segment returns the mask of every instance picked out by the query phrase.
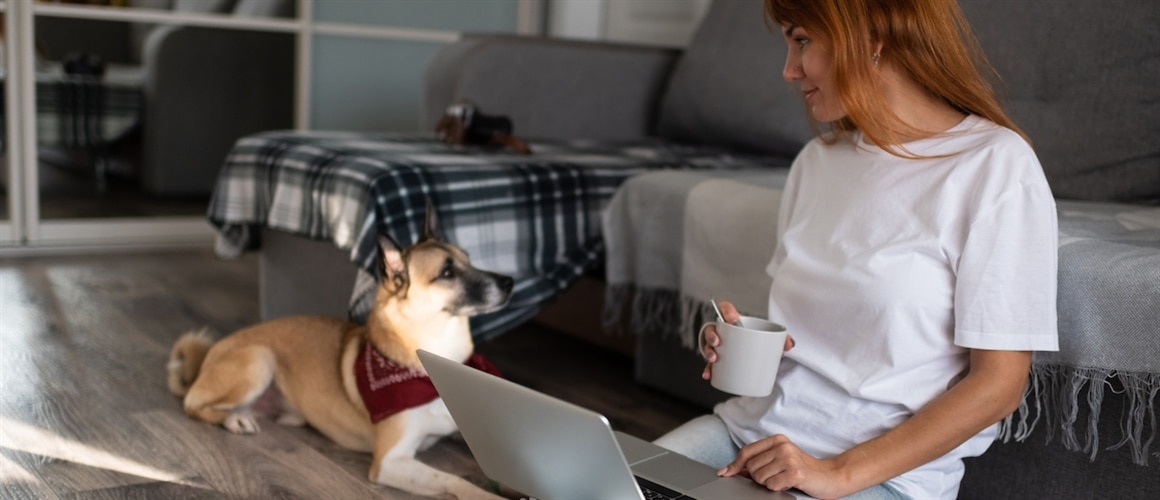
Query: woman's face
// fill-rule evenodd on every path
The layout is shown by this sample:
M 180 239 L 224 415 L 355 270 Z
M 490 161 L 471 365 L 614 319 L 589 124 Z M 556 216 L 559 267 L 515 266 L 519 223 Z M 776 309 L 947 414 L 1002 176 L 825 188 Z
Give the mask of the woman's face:
M 806 105 L 817 122 L 830 122 L 838 120 L 846 116 L 834 87 L 832 75 L 832 58 L 821 45 L 813 42 L 804 28 L 794 25 L 781 26 L 788 46 L 788 52 L 783 74 L 785 80 L 796 85 L 803 94 Z

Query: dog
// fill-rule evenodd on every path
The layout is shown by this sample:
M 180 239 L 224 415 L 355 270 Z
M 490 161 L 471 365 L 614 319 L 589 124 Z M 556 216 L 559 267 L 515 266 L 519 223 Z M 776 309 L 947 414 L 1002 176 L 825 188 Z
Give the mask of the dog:
M 415 350 L 424 349 L 458 361 L 477 361 L 468 321 L 469 316 L 495 311 L 508 304 L 513 286 L 512 278 L 474 268 L 463 250 L 435 237 L 434 211 L 428 206 L 422 239 L 403 251 L 388 238 L 378 237 L 384 276 L 365 326 L 324 316 L 297 316 L 268 321 L 238 331 L 214 344 L 204 331 L 185 333 L 172 347 L 167 370 L 169 390 L 183 399 L 184 411 L 192 417 L 244 435 L 260 431 L 254 416 L 254 404 L 274 382 L 282 412 L 279 424 L 309 425 L 345 448 L 373 453 L 369 480 L 422 496 L 451 495 L 461 499 L 501 499 L 457 476 L 436 469 L 415 459 L 415 454 L 458 429 L 424 372 Z M 376 407 L 363 391 L 369 388 L 385 393 L 387 400 L 416 399 L 418 405 L 405 409 Z M 399 396 L 408 384 L 419 383 L 419 396 Z M 481 369 L 494 369 L 483 360 Z M 371 376 L 359 378 L 359 371 Z
M 473 145 L 488 147 L 506 148 L 521 154 L 532 154 L 531 148 L 525 142 L 513 135 L 511 121 L 507 116 L 488 115 L 481 112 L 470 102 L 464 101 L 447 107 L 444 115 L 436 125 L 435 137 L 447 144 L 458 146 Z

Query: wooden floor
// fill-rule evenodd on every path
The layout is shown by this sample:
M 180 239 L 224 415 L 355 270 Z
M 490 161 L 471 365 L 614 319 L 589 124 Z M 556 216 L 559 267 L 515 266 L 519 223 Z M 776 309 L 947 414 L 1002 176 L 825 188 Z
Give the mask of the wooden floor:
M 366 478 L 371 456 L 341 449 L 309 428 L 289 428 L 261 419 L 262 432 L 255 436 L 240 436 L 187 418 L 165 387 L 164 370 L 169 345 L 184 330 L 207 326 L 224 333 L 258 320 L 257 264 L 253 254 L 237 261 L 219 261 L 208 250 L 132 255 L 0 259 L 0 498 L 60 498 L 413 498 L 402 492 L 370 483 Z M 512 380 L 605 413 L 617 429 L 650 440 L 701 411 L 632 383 L 630 359 L 543 328 L 527 325 L 479 348 Z M 486 481 L 461 440 L 446 439 L 421 455 L 422 460 L 485 485 Z

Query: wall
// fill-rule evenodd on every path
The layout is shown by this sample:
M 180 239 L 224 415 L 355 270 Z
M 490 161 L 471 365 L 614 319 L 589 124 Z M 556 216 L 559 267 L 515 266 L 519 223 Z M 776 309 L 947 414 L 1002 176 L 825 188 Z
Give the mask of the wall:
M 554 37 L 591 40 L 604 40 L 629 43 L 678 47 L 686 45 L 712 0 L 553 0 L 550 4 L 547 22 L 548 34 Z
M 312 46 L 311 103 L 310 118 L 311 128 L 321 130 L 391 131 L 408 132 L 418 131 L 421 108 L 423 70 L 436 51 L 447 42 L 430 39 L 466 32 L 516 32 L 518 17 L 518 0 L 358 0 L 315 0 L 313 14 L 316 25 L 328 23 L 388 28 L 398 33 L 391 35 L 356 36 L 332 34 L 315 34 Z

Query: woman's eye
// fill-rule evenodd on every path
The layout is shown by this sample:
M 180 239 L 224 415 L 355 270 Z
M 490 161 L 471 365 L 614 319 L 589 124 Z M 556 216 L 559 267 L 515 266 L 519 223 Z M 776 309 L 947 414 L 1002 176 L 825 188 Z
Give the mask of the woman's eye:
M 804 49 L 805 47 L 809 42 L 808 38 L 804 38 L 798 37 L 800 38 L 795 38 L 795 42 L 799 45 L 799 49 Z

